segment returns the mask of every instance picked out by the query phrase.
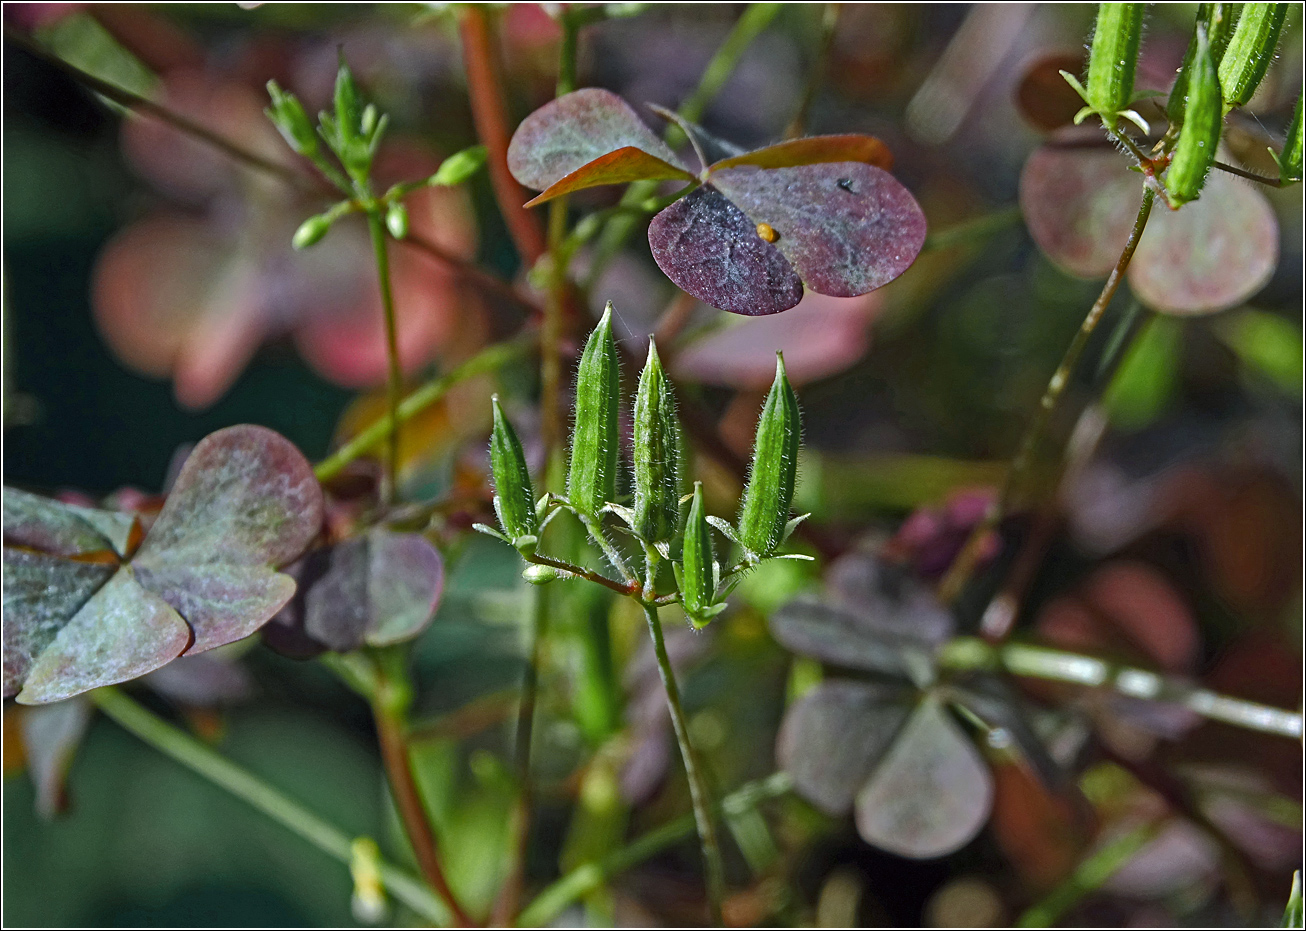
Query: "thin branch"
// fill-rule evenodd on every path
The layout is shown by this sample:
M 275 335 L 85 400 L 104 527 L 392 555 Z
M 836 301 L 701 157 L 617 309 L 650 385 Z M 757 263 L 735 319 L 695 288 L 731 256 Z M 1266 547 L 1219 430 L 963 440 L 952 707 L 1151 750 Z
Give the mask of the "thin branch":
M 821 32 L 817 49 L 805 87 L 801 102 L 793 118 L 783 133 L 783 138 L 788 139 L 799 137 L 805 132 L 811 106 L 820 87 L 824 80 L 841 7 L 841 3 L 825 3 L 821 13 Z
M 368 211 L 368 227 L 374 250 L 382 303 L 388 366 L 387 397 L 388 404 L 387 431 L 386 481 L 382 489 L 382 501 L 388 507 L 395 502 L 398 491 L 398 474 L 400 454 L 400 423 L 398 412 L 403 390 L 403 378 L 399 358 L 396 313 L 391 283 L 385 224 L 378 209 Z
M 587 568 L 535 553 L 529 555 L 523 554 L 524 559 L 533 564 L 550 567 L 580 578 L 599 584 L 623 596 L 631 596 L 639 591 L 638 583 L 624 583 L 610 578 Z
M 486 9 L 473 4 L 466 4 L 460 8 L 459 23 L 472 115 L 477 134 L 488 149 L 488 167 L 496 198 L 512 239 L 524 265 L 529 269 L 546 251 L 545 238 L 535 217 L 522 206 L 530 196 L 511 175 L 507 162 L 507 151 L 510 138 L 507 111 Z
M 1219 161 L 1214 161 L 1213 167 L 1245 179 L 1276 188 L 1280 188 L 1284 186 L 1280 178 L 1263 176 Z
M 1015 495 L 1025 478 L 1042 435 L 1094 330 L 1115 294 L 1133 257 L 1150 215 L 1155 196 L 1153 189 L 1145 185 L 1136 220 L 1121 255 L 1050 380 L 1007 472 L 999 493 L 971 534 L 939 585 L 939 596 L 946 604 L 954 601 L 968 581 L 978 561 L 984 541 L 1000 524 L 1012 506 Z
M 297 802 L 188 734 L 163 720 L 115 687 L 104 687 L 90 692 L 88 696 L 107 716 L 150 746 L 260 811 L 321 851 L 346 866 L 352 862 L 352 843 L 350 837 Z M 379 863 L 383 883 L 394 895 L 429 921 L 442 925 L 449 921 L 450 913 L 446 905 L 438 899 L 418 880 L 405 871 L 385 861 Z

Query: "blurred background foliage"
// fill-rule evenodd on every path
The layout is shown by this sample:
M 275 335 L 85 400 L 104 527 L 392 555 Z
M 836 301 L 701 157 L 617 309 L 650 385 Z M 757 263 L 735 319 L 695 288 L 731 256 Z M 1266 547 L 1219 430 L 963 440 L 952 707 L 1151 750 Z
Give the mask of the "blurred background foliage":
M 710 131 L 749 147 L 777 140 L 802 108 L 809 133 L 870 132 L 887 141 L 934 234 L 979 216 L 984 228 L 935 242 L 903 278 L 865 298 L 817 300 L 771 319 L 740 321 L 691 306 L 670 367 L 686 393 L 717 418 L 725 444 L 744 454 L 763 392 L 750 362 L 783 344 L 806 410 L 806 443 L 798 502 L 834 552 L 872 546 L 935 579 L 977 518 L 966 495 L 985 500 L 1099 285 L 1063 273 L 1032 241 L 1016 211 L 1022 167 L 1046 137 L 1017 103 L 1023 79 L 1047 55 L 1081 56 L 1093 5 L 845 4 L 826 39 L 826 5 L 786 5 L 747 51 L 702 120 Z M 288 436 L 313 460 L 381 408 L 369 320 L 373 273 L 361 237 L 322 260 L 289 252 L 290 231 L 310 211 L 266 179 L 149 123 L 131 122 L 39 58 L 7 44 L 4 57 L 4 481 L 43 492 L 163 488 L 177 449 L 228 423 L 259 422 Z M 1072 408 L 1096 415 L 1055 424 L 1072 466 L 1057 496 L 1031 517 L 1004 528 L 1020 588 L 1019 630 L 1046 642 L 1183 673 L 1230 694 L 1297 709 L 1301 699 L 1302 208 L 1299 188 L 1260 189 L 1277 219 L 1278 266 L 1248 300 L 1213 316 L 1155 316 L 1122 288 L 1074 383 Z M 1300 848 L 1300 745 L 1209 723 L 1162 738 L 1122 708 L 1042 685 L 1027 697 L 1101 731 L 1074 771 L 1091 820 L 997 762 L 993 823 L 972 843 L 943 860 L 908 861 L 865 845 L 852 825 L 789 798 L 773 807 L 763 840 L 736 825 L 737 922 L 1004 924 L 1065 879 L 1087 849 L 1088 825 L 1130 826 L 1196 792 L 1185 772 L 1242 792 L 1260 814 L 1168 820 L 1167 834 L 1067 919 L 1084 924 L 1257 923 L 1280 910 Z M 12 706 L 5 709 L 4 921 L 17 925 L 331 925 L 351 922 L 349 886 L 337 865 L 103 720 L 95 722 L 71 769 L 68 812 L 51 822 L 37 817 Z M 394 124 L 399 177 L 475 141 L 455 30 L 445 5 L 192 5 L 6 4 L 5 22 L 101 78 L 160 99 L 276 160 L 289 158 L 260 113 L 269 77 L 300 93 L 312 112 L 329 98 L 337 47 Z M 573 592 L 551 638 L 544 671 L 538 759 L 539 807 L 527 873 L 535 883 L 688 809 L 638 616 L 601 594 Z M 419 771 L 457 889 L 477 908 L 489 904 L 501 869 L 512 790 L 509 757 L 525 597 L 512 551 L 449 527 L 442 539 L 451 575 L 436 621 L 417 644 Z M 180 711 L 193 730 L 344 828 L 403 848 L 385 797 L 367 711 L 318 666 L 287 661 L 258 646 L 240 656 L 253 684 L 253 701 Z M 723 789 L 774 771 L 774 736 L 787 703 L 821 674 L 771 640 L 766 616 L 820 580 L 820 570 L 785 562 L 747 579 L 734 609 L 700 638 L 675 630 L 696 738 Z M 741 5 L 656 6 L 585 29 L 580 47 L 580 82 L 674 108 L 689 92 L 742 9 Z M 444 368 L 517 327 L 518 313 L 417 261 L 395 274 L 399 308 L 411 307 L 409 374 Z M 417 500 L 483 487 L 488 383 L 480 383 L 411 426 L 405 493 Z M 698 858 L 687 841 L 587 900 L 594 913 L 637 924 L 696 920 Z M 1276 63 L 1249 111 L 1231 116 L 1226 141 L 1249 168 L 1270 175 L 1262 149 L 1281 140 L 1302 85 L 1301 13 L 1293 4 Z M 559 30 L 541 7 L 521 3 L 496 12 L 513 122 L 552 97 Z M 433 236 L 505 278 L 521 272 L 484 174 L 463 193 L 429 206 Z M 613 299 L 623 342 L 637 346 L 675 295 L 635 236 L 592 288 L 593 310 Z M 1167 81 L 1187 44 L 1195 3 L 1152 6 L 1139 85 Z M 617 666 L 607 680 L 583 673 L 592 630 L 608 626 Z M 533 374 L 526 365 L 500 376 L 518 423 L 529 422 Z M 713 511 L 729 514 L 738 486 L 703 460 Z M 958 608 L 966 633 L 993 589 L 980 584 Z M 613 202 L 603 190 L 573 198 L 578 213 Z M 1112 340 L 1138 332 L 1114 368 Z

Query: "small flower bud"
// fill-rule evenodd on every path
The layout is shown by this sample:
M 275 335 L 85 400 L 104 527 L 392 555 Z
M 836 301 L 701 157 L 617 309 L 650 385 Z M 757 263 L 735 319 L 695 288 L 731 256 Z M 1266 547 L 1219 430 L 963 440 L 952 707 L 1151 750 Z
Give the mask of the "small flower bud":
M 1108 126 L 1114 126 L 1116 115 L 1128 109 L 1132 100 L 1135 73 L 1141 39 L 1144 3 L 1100 3 L 1090 52 L 1086 91 L 1088 105 L 1101 116 Z
M 1303 135 L 1302 130 L 1303 108 L 1302 95 L 1299 95 L 1294 114 L 1287 133 L 1282 153 L 1278 158 L 1281 183 L 1286 184 L 1303 180 Z
M 491 465 L 495 489 L 494 506 L 502 528 L 507 537 L 515 541 L 524 538 L 536 539 L 538 525 L 530 476 L 519 439 L 503 412 L 496 395 L 492 398 L 493 412 L 493 427 L 490 450 Z
M 530 584 L 543 585 L 564 577 L 564 572 L 552 566 L 533 564 L 527 566 L 522 573 L 522 578 Z
M 1218 67 L 1233 31 L 1236 14 L 1235 5 L 1230 3 L 1199 3 L 1195 25 L 1205 28 L 1211 61 Z M 1198 46 L 1197 29 L 1195 29 L 1165 108 L 1172 134 L 1184 123 L 1188 101 L 1190 77 Z
M 316 244 L 324 238 L 331 226 L 332 218 L 324 214 L 319 214 L 308 218 L 299 226 L 292 238 L 292 245 L 297 250 L 301 250 Z
M 1233 34 L 1219 64 L 1219 79 L 1226 108 L 1242 106 L 1249 102 L 1263 78 L 1274 55 L 1287 9 L 1288 3 L 1245 3 Z
M 573 439 L 567 486 L 569 503 L 582 514 L 595 519 L 605 504 L 614 501 L 620 439 L 619 432 L 620 378 L 618 358 L 611 324 L 612 306 L 609 302 L 599 323 L 589 336 L 578 368 Z
M 402 203 L 396 201 L 389 205 L 386 215 L 386 224 L 391 236 L 398 240 L 402 240 L 406 238 L 409 228 L 409 218 L 408 211 Z
M 749 481 L 743 497 L 738 525 L 739 541 L 752 557 L 770 556 L 783 541 L 796 481 L 797 458 L 801 437 L 801 414 L 796 395 L 787 378 L 782 355 L 777 352 L 777 372 L 763 408 L 757 431 Z
M 696 628 L 705 625 L 714 614 L 717 580 L 714 564 L 715 558 L 704 507 L 701 483 L 696 482 L 693 496 L 685 527 L 681 570 L 678 575 L 683 609 Z
M 1199 25 L 1197 29 L 1198 46 L 1189 73 L 1186 115 L 1170 165 L 1165 176 L 1165 183 L 1171 204 L 1176 207 L 1198 198 L 1215 157 L 1223 124 L 1223 108 L 1218 75 L 1204 27 Z
M 362 126 L 363 110 L 358 89 L 351 71 L 346 63 L 341 48 L 338 69 L 334 92 L 335 120 L 340 139 L 343 143 L 348 144 L 362 135 Z
M 275 81 L 269 81 L 267 87 L 272 105 L 264 111 L 294 152 L 307 156 L 317 151 L 317 138 L 307 114 L 299 100 L 292 94 L 283 91 Z
M 640 377 L 634 412 L 634 472 L 635 488 L 634 509 L 635 531 L 647 544 L 672 540 L 679 528 L 681 485 L 681 432 L 671 388 L 657 353 L 654 341 L 650 338 L 648 358 Z
M 485 164 L 487 157 L 487 148 L 483 145 L 475 145 L 462 150 L 446 158 L 427 182 L 431 186 L 452 186 L 460 184 L 467 180 Z

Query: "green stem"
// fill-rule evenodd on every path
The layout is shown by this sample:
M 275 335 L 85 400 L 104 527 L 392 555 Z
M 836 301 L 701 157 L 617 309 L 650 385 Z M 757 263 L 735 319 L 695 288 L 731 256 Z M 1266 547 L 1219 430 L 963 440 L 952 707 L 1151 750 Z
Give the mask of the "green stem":
M 592 570 L 561 560 L 535 553 L 522 555 L 526 561 L 538 565 L 547 566 L 603 586 L 623 596 L 630 596 L 639 592 L 637 583 L 623 583 L 609 578 Z
M 799 107 L 783 134 L 784 139 L 798 138 L 805 130 L 811 106 L 824 79 L 840 12 L 840 3 L 824 3 L 821 15 L 821 31 L 817 48 Z
M 968 581 L 978 561 L 985 539 L 994 531 L 1009 512 L 1017 491 L 1023 483 L 1045 429 L 1066 388 L 1084 350 L 1125 275 L 1148 221 L 1156 194 L 1150 186 L 1145 186 L 1137 216 L 1128 240 L 1118 260 L 1051 378 L 1036 410 L 1027 427 L 998 494 L 982 520 L 974 529 L 939 585 L 939 598 L 946 603 L 954 601 Z
M 1104 846 L 1081 862 L 1072 875 L 1042 900 L 1024 912 L 1016 922 L 1016 927 L 1046 928 L 1052 925 L 1056 920 L 1085 896 L 1099 888 L 1134 857 L 1159 831 L 1160 823 L 1149 822 L 1135 828 Z
M 1022 643 L 1008 643 L 996 648 L 978 638 L 960 637 L 948 642 L 939 655 L 939 665 L 954 669 L 991 668 L 998 664 L 1013 675 L 1111 689 L 1131 697 L 1180 705 L 1209 719 L 1260 732 L 1290 738 L 1301 738 L 1303 731 L 1302 714 L 1220 694 L 1153 672 L 1110 662 L 1077 653 Z
M 724 870 L 709 792 L 701 766 L 691 742 L 678 686 L 666 647 L 656 607 L 643 604 L 672 721 L 689 785 L 695 823 L 698 831 L 707 877 L 707 890 L 710 919 L 716 927 L 722 925 L 722 907 L 725 891 Z M 649 570 L 651 575 L 655 570 L 655 566 Z
M 327 855 L 348 867 L 352 859 L 351 838 L 343 832 L 286 795 L 179 729 L 165 722 L 114 686 L 91 691 L 89 696 L 99 709 L 125 729 L 156 749 L 265 814 Z M 452 916 L 448 908 L 418 880 L 403 870 L 382 860 L 379 865 L 383 882 L 395 896 L 428 920 L 440 925 L 448 924 Z
M 398 353 L 397 328 L 387 248 L 384 220 L 380 212 L 370 209 L 367 214 L 369 230 L 375 254 L 384 318 L 388 368 L 387 470 L 382 495 L 383 502 L 388 506 L 394 503 L 397 492 L 400 426 L 399 409 L 402 398 L 402 372 Z
M 1018 204 L 1002 209 L 931 232 L 927 235 L 922 251 L 928 251 L 948 249 L 982 239 L 1022 221 L 1023 213 Z
M 610 563 L 619 573 L 627 584 L 634 584 L 636 580 L 634 574 L 621 554 L 608 538 L 603 529 L 600 521 L 578 513 L 580 519 L 592 541 L 598 546 Z
M 351 463 L 380 445 L 391 433 L 395 422 L 402 424 L 440 400 L 454 386 L 472 377 L 494 371 L 516 358 L 535 343 L 535 332 L 528 330 L 512 340 L 492 345 L 450 371 L 428 382 L 414 391 L 399 404 L 395 412 L 371 424 L 329 457 L 315 467 L 315 474 L 319 481 L 325 482 L 338 475 Z
M 571 904 L 599 888 L 616 875 L 637 865 L 694 834 L 696 824 L 695 815 L 685 815 L 648 832 L 625 846 L 596 861 L 587 862 L 575 868 L 542 891 L 520 915 L 517 924 L 522 927 L 548 926 Z M 752 810 L 762 802 L 785 795 L 792 789 L 792 781 L 786 773 L 776 773 L 764 779 L 748 784 L 726 797 L 718 808 L 728 814 Z

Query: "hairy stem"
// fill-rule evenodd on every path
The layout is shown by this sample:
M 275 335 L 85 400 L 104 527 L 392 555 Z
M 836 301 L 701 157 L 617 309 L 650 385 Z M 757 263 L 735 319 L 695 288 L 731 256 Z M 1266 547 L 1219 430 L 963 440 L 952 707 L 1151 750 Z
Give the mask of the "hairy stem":
M 522 554 L 525 560 L 533 564 L 550 567 L 603 586 L 623 596 L 630 596 L 639 592 L 638 583 L 623 583 L 586 568 L 561 560 L 534 553 L 529 555 Z
M 535 343 L 536 335 L 533 331 L 526 331 L 513 340 L 491 345 L 452 370 L 426 383 L 405 397 L 394 412 L 368 426 L 329 457 L 315 467 L 315 474 L 319 481 L 325 482 L 338 475 L 353 461 L 370 452 L 386 440 L 392 431 L 392 424 L 405 422 L 439 401 L 454 386 L 472 377 L 494 371 L 521 355 Z
M 722 925 L 722 907 L 725 891 L 724 870 L 710 797 L 704 773 L 691 742 L 678 685 L 666 648 L 657 609 L 646 603 L 642 603 L 649 627 L 673 725 L 689 785 L 695 823 L 699 836 L 706 870 L 708 903 L 710 919 L 717 926 Z M 651 579 L 646 585 L 646 592 L 651 586 Z
M 403 389 L 402 374 L 398 352 L 397 327 L 384 222 L 380 212 L 368 211 L 368 225 L 374 250 L 383 309 L 388 367 L 388 398 L 386 480 L 382 490 L 382 500 L 387 507 L 393 504 L 397 495 L 398 481 L 400 425 L 399 412 Z
M 486 9 L 474 4 L 464 4 L 460 9 L 459 25 L 473 120 L 478 137 L 488 148 L 488 168 L 495 196 L 511 237 L 524 265 L 531 268 L 546 250 L 545 239 L 534 216 L 522 206 L 530 197 L 508 170 L 507 153 L 510 137 L 507 112 Z
M 598 861 L 592 861 L 578 866 L 543 890 L 519 916 L 518 925 L 524 927 L 548 926 L 571 904 L 597 889 L 612 878 L 694 834 L 696 823 L 694 815 L 686 815 L 650 831 Z M 792 781 L 786 773 L 780 772 L 746 785 L 725 797 L 716 809 L 729 814 L 753 810 L 764 801 L 786 795 L 792 788 Z
M 939 596 L 946 604 L 955 600 L 968 581 L 979 558 L 984 540 L 996 529 L 1007 514 L 1030 468 L 1038 444 L 1087 344 L 1124 277 L 1150 216 L 1155 194 L 1151 187 L 1144 187 L 1139 210 L 1128 240 L 1115 266 L 1052 376 L 1029 423 L 997 496 L 949 568 L 939 586 Z
M 90 692 L 89 697 L 108 717 L 152 747 L 265 814 L 327 855 L 348 867 L 352 859 L 351 838 L 341 830 L 190 735 L 166 722 L 115 687 L 105 687 Z M 451 918 L 450 910 L 417 879 L 393 864 L 381 860 L 379 865 L 383 882 L 395 896 L 428 920 L 442 925 Z
M 608 538 L 602 527 L 601 522 L 584 515 L 578 515 L 590 538 L 600 549 L 609 562 L 619 573 L 627 584 L 634 584 L 636 580 L 634 574 L 621 554 Z

